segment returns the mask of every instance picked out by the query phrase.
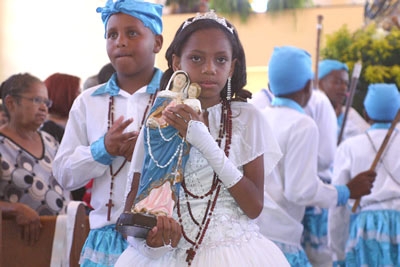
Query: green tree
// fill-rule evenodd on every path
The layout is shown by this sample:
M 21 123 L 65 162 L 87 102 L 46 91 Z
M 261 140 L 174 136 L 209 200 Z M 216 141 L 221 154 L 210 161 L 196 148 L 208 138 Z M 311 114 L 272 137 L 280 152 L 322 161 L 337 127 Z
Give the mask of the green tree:
M 238 14 L 244 22 L 252 12 L 251 5 L 249 0 L 208 0 L 209 8 L 214 10 L 219 13 L 233 15 Z M 290 9 L 302 8 L 312 6 L 313 0 L 269 0 L 267 7 L 268 12 L 278 12 L 283 10 Z M 166 5 L 176 4 L 182 8 L 182 12 L 192 12 L 193 8 L 199 4 L 200 0 L 167 0 Z
M 311 0 L 269 0 L 268 2 L 267 9 L 268 11 L 272 12 L 283 11 L 281 10 L 292 9 L 303 8 L 305 7 L 312 6 L 313 1 Z
M 362 69 L 354 98 L 353 105 L 360 113 L 363 109 L 363 101 L 369 84 L 374 83 L 395 83 L 399 89 L 400 85 L 400 29 L 396 27 L 392 27 L 388 32 L 372 23 L 364 28 L 359 29 L 354 32 L 350 32 L 346 25 L 342 26 L 337 32 L 326 36 L 326 45 L 321 51 L 321 59 L 328 58 L 338 60 L 347 64 L 351 72 L 355 63 L 360 60 L 362 63 Z

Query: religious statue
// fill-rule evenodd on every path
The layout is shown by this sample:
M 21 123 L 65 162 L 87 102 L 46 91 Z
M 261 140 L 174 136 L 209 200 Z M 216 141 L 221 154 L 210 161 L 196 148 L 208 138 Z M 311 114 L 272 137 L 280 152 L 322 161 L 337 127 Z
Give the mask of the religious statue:
M 161 215 L 172 216 L 183 176 L 183 170 L 189 155 L 190 146 L 182 136 L 180 136 L 178 130 L 168 124 L 163 117 L 162 112 L 169 107 L 184 103 L 190 106 L 198 112 L 201 112 L 201 106 L 200 101 L 196 98 L 200 95 L 201 88 L 197 83 L 190 83 L 189 75 L 185 72 L 180 70 L 173 73 L 167 85 L 166 89 L 159 92 L 152 108 L 146 120 L 144 128 L 144 142 L 145 150 L 144 161 L 137 193 L 135 200 L 130 213 L 122 213 L 117 224 L 117 228 L 124 234 L 137 237 L 145 237 L 150 229 L 156 225 L 156 219 L 157 215 Z

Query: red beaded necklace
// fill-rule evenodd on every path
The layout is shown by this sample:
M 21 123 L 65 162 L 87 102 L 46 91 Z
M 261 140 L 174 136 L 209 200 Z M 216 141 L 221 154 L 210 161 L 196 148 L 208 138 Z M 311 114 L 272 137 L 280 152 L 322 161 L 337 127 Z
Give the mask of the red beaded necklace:
M 116 177 L 125 165 L 127 161 L 126 157 L 123 162 L 116 172 L 114 174 L 112 164 L 109 165 L 109 169 L 111 177 L 110 187 L 109 198 L 108 202 L 106 205 L 108 208 L 107 217 L 107 221 L 110 221 L 111 214 L 111 210 L 114 205 L 112 201 L 114 182 L 115 177 Z M 107 130 L 109 130 L 113 124 L 114 122 L 114 97 L 110 96 L 109 100 L 108 121 L 108 126 Z M 144 123 L 147 113 L 151 105 L 153 104 L 155 97 L 156 93 L 149 96 L 149 101 L 143 114 L 143 117 L 140 125 L 139 132 L 142 127 Z
M 193 246 L 185 252 L 187 253 L 186 262 L 190 266 L 196 254 L 197 249 L 200 247 L 205 235 L 218 199 L 219 194 L 221 187 L 221 183 L 216 173 L 214 171 L 213 181 L 209 191 L 202 195 L 196 195 L 188 190 L 185 183 L 185 179 L 184 178 L 181 184 L 184 191 L 186 200 L 186 205 L 188 209 L 191 220 L 198 226 L 198 231 L 194 240 L 188 237 L 183 227 L 183 222 L 180 209 L 180 201 L 178 197 L 177 212 L 182 232 L 183 237 Z M 217 140 L 218 145 L 221 146 L 221 141 L 225 135 L 226 139 L 224 150 L 226 156 L 229 156 L 229 151 L 231 143 L 232 133 L 232 114 L 230 102 L 231 101 L 223 100 L 219 133 Z M 194 217 L 190 207 L 189 196 L 195 199 L 202 199 L 209 196 L 206 209 L 201 222 L 198 222 Z

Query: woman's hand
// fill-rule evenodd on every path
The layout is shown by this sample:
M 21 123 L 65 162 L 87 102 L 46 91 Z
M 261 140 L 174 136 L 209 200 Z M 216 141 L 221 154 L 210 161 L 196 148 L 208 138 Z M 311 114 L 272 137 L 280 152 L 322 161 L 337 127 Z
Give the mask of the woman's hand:
M 181 237 L 181 228 L 180 224 L 171 217 L 163 216 L 157 216 L 157 224 L 148 234 L 146 241 L 147 245 L 154 248 L 169 245 L 173 247 L 177 246 Z
M 177 129 L 182 137 L 186 138 L 186 134 L 189 121 L 192 120 L 200 121 L 204 123 L 203 113 L 198 113 L 186 104 L 180 104 L 173 107 L 170 107 L 163 111 L 163 116 L 164 116 L 167 123 Z
M 41 227 L 40 218 L 37 212 L 26 205 L 19 203 L 15 203 L 17 204 L 15 220 L 17 224 L 21 227 L 21 237 L 28 245 L 32 245 L 38 241 Z

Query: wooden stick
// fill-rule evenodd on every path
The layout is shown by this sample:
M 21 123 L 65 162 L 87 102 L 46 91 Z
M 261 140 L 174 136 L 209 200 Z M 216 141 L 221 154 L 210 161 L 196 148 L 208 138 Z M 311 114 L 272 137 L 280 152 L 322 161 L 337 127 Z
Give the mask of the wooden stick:
M 348 113 L 352 104 L 358 81 L 361 73 L 362 65 L 360 61 L 359 61 L 354 65 L 353 69 L 352 78 L 351 77 L 350 87 L 348 92 L 348 96 L 346 100 L 344 115 L 343 119 L 338 138 L 337 143 L 338 146 L 341 143 L 348 115 Z
M 370 170 L 375 170 L 376 167 L 386 147 L 395 128 L 397 124 L 400 120 L 400 109 L 399 109 L 382 143 L 378 151 L 372 164 L 370 168 Z M 357 208 L 359 205 L 361 198 L 358 198 L 355 202 L 352 208 L 352 212 L 355 212 Z
M 320 48 L 320 43 L 322 28 L 322 23 L 323 17 L 322 15 L 318 15 L 317 18 L 317 39 L 316 52 L 315 61 L 315 65 L 314 88 L 319 88 L 318 82 L 319 84 L 318 73 L 319 66 Z

